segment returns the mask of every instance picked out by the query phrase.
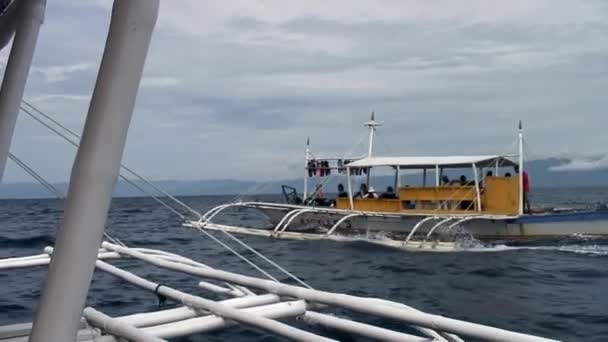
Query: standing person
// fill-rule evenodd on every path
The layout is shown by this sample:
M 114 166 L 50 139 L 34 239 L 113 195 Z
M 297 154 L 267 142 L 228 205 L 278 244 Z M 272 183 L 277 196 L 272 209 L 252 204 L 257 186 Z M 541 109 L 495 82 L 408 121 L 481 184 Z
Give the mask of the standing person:
M 524 211 L 526 213 L 531 213 L 529 197 L 530 187 L 529 175 L 528 174 L 524 169 L 522 173 L 523 185 L 523 192 L 524 206 L 525 204 Z M 518 165 L 517 164 L 514 168 L 515 174 L 519 174 L 520 170 Z

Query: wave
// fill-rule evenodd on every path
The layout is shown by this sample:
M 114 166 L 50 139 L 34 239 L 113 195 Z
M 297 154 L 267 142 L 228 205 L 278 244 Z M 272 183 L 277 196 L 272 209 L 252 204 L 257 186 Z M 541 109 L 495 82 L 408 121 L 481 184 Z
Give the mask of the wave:
M 19 238 L 12 237 L 0 236 L 0 246 L 11 248 L 24 248 L 43 247 L 55 244 L 54 243 L 54 237 L 49 235 L 35 235 L 37 236 L 23 237 L 17 237 Z

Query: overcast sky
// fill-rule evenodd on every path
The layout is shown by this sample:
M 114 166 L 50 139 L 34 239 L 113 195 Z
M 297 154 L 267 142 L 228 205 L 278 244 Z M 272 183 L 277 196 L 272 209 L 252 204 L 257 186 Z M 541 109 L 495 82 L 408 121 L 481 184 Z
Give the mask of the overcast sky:
M 124 158 L 126 163 L 151 179 L 288 178 L 300 176 L 305 140 L 310 136 L 314 153 L 342 155 L 353 150 L 365 133 L 362 125 L 373 109 L 385 126 L 379 131 L 377 154 L 424 155 L 502 153 L 513 151 L 518 119 L 524 120 L 530 156 L 602 157 L 607 150 L 608 60 L 608 3 L 602 0 L 570 1 L 406 1 L 402 0 L 370 1 L 319 1 L 245 0 L 239 1 L 161 0 L 161 9 L 142 80 Z M 107 1 L 50 0 L 24 97 L 80 133 L 87 111 L 109 24 L 111 3 Z M 21 114 L 11 150 L 52 181 L 67 181 L 75 150 L 40 127 L 28 117 Z M 5 182 L 29 181 L 27 174 L 11 166 L 5 175 Z M 9 51 L 0 53 L 3 68 Z M 360 145 L 353 153 L 365 151 Z M 604 157 L 598 165 L 608 164 Z

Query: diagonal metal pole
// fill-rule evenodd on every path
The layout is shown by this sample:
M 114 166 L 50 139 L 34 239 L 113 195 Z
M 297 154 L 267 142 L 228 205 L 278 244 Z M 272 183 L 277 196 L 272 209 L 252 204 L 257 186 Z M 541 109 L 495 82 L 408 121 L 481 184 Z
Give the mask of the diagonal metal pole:
M 19 109 L 33 57 L 39 30 L 44 18 L 46 0 L 21 0 L 10 6 L 16 6 L 17 22 L 13 41 L 0 91 L 0 181 L 2 180 L 17 118 Z
M 159 0 L 115 0 L 106 45 L 77 156 L 73 165 L 63 221 L 58 232 L 45 288 L 39 301 L 30 341 L 35 342 L 56 342 L 75 341 L 79 323 L 85 303 L 104 229 L 113 189 L 117 179 L 123 151 L 147 52 L 158 13 Z

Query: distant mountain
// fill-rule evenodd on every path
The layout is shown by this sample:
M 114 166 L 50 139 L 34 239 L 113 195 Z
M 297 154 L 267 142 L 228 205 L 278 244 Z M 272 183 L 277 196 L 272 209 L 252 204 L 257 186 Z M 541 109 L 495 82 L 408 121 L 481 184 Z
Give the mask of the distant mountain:
M 154 181 L 153 184 L 171 194 L 182 196 L 234 194 L 263 194 L 280 193 L 282 184 L 291 186 L 301 192 L 303 187 L 303 179 L 290 179 L 292 180 L 275 181 L 263 183 L 252 181 L 228 180 L 206 180 L 184 181 L 171 180 L 161 181 Z M 573 163 L 568 159 L 553 158 L 531 161 L 527 165 L 532 187 L 563 187 L 608 186 L 608 169 L 596 168 L 579 169 L 564 167 Z M 54 197 L 43 187 L 35 183 L 14 183 L 12 184 L 0 184 L 0 198 L 37 198 Z M 114 196 L 119 197 L 146 196 L 130 185 L 121 181 L 115 187 Z M 312 178 L 309 182 L 309 189 L 312 190 L 317 182 L 325 182 L 326 192 L 333 192 L 339 183 L 345 183 L 345 177 L 333 177 L 316 180 Z M 373 185 L 381 192 L 387 186 L 393 184 L 393 177 L 389 176 L 373 177 Z M 418 185 L 422 181 L 420 175 L 405 175 L 404 182 L 411 185 Z M 67 183 L 54 184 L 62 193 L 66 193 Z M 460 173 L 448 172 L 447 175 L 451 178 L 458 178 Z M 470 172 L 463 172 L 467 177 L 472 178 Z M 137 182 L 141 187 L 148 188 L 143 183 Z M 429 176 L 430 183 L 435 176 Z M 552 171 L 556 168 L 562 171 Z

